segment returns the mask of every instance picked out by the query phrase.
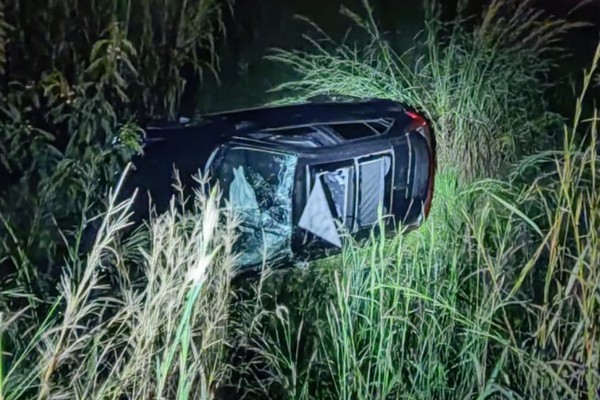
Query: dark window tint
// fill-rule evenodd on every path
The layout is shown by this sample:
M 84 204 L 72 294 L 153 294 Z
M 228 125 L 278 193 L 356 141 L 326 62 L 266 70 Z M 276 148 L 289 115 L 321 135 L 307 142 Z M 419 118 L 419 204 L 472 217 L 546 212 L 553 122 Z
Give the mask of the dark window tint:
M 430 161 L 429 158 L 429 150 L 427 142 L 425 138 L 419 134 L 411 135 L 411 140 L 410 140 L 413 159 L 414 159 L 414 163 L 412 191 L 412 197 L 422 201 L 426 198 L 428 190 Z
M 382 120 L 369 121 L 352 123 L 342 124 L 332 124 L 331 128 L 346 140 L 352 140 L 381 135 L 385 134 L 389 129 L 393 122 L 393 120 L 380 119 Z
M 354 140 L 377 135 L 377 131 L 373 130 L 367 125 L 363 123 L 355 123 L 351 124 L 341 124 L 331 125 L 332 129 L 342 136 L 345 140 Z
M 358 222 L 360 227 L 370 226 L 377 222 L 379 215 L 379 207 L 384 215 L 388 212 L 387 207 L 389 207 L 386 194 L 389 195 L 389 185 L 391 177 L 392 163 L 392 158 L 389 156 L 379 156 L 359 161 L 359 191 Z

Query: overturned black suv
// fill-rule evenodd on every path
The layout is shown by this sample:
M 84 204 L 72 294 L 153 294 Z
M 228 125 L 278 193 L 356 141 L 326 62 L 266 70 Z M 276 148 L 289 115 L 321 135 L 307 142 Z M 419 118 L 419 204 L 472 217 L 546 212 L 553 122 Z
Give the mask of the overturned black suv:
M 200 119 L 185 123 L 156 125 L 147 129 L 143 155 L 134 160 L 135 169 L 129 179 L 129 188 L 141 188 L 134 212 L 139 219 L 147 216 L 148 192 L 159 212 L 167 207 L 172 193 L 172 173 L 174 167 L 179 171 L 184 185 L 193 185 L 192 176 L 203 170 L 223 191 L 224 198 L 230 201 L 239 214 L 241 220 L 238 244 L 240 268 L 251 268 L 266 262 L 274 263 L 311 259 L 340 248 L 344 234 L 359 239 L 368 235 L 383 217 L 388 232 L 419 226 L 428 213 L 432 199 L 435 168 L 435 145 L 430 125 L 420 114 L 402 104 L 387 100 L 349 101 L 324 101 L 230 112 L 204 116 Z

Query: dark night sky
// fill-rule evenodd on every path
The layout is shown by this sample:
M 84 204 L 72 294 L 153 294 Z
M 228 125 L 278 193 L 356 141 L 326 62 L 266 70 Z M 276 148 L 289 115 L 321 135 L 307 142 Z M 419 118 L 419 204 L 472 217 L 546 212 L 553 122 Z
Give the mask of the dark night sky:
M 361 10 L 361 0 L 235 0 L 234 15 L 226 18 L 227 37 L 219 44 L 221 85 L 217 86 L 211 78 L 206 79 L 204 94 L 200 102 L 202 112 L 258 105 L 270 99 L 264 93 L 275 84 L 290 78 L 285 71 L 264 60 L 265 55 L 272 47 L 296 48 L 305 44 L 301 34 L 309 32 L 307 25 L 295 19 L 294 15 L 303 15 L 316 23 L 334 37 L 341 38 L 350 25 L 348 20 L 339 14 L 340 6 L 344 5 L 353 10 Z M 567 41 L 567 46 L 574 55 L 566 68 L 579 71 L 588 64 L 600 37 L 600 0 L 592 0 L 572 14 L 567 13 L 582 0 L 536 0 L 536 4 L 553 14 L 573 20 L 585 20 L 595 25 L 572 32 Z M 401 47 L 410 47 L 414 36 L 422 27 L 423 15 L 422 6 L 413 0 L 370 0 L 381 30 L 388 33 Z M 448 10 L 452 10 L 457 0 L 443 1 Z M 474 11 L 486 2 L 471 2 Z M 238 94 L 232 98 L 231 92 Z

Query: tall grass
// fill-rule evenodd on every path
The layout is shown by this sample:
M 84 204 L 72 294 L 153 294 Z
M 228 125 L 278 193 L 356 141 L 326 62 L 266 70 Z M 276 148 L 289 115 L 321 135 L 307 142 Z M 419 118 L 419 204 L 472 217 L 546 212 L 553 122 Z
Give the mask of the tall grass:
M 495 0 L 470 31 L 458 22 L 444 26 L 431 14 L 424 47 L 399 55 L 382 40 L 367 3 L 365 18 L 344 11 L 365 29 L 372 43 L 363 49 L 346 44 L 333 51 L 317 40 L 314 53 L 277 52 L 275 57 L 294 66 L 303 78 L 282 87 L 308 95 L 332 92 L 399 99 L 419 106 L 432 117 L 443 151 L 432 215 L 420 230 L 388 240 L 373 236 L 368 243 L 347 242 L 341 256 L 284 274 L 266 269 L 259 280 L 233 288 L 235 221 L 230 209 L 221 208 L 220 195 L 200 180 L 194 199 L 175 198 L 168 213 L 152 218 L 144 229 L 125 235 L 131 200 L 118 205 L 112 192 L 91 252 L 81 254 L 82 229 L 122 161 L 139 148 L 135 119 L 116 128 L 131 115 L 117 106 L 143 104 L 154 114 L 168 115 L 176 105 L 181 81 L 176 79 L 170 89 L 161 88 L 162 72 L 137 78 L 142 68 L 158 68 L 168 77 L 192 54 L 182 37 L 203 38 L 194 19 L 178 23 L 189 6 L 211 2 L 48 2 L 37 11 L 30 2 L 9 1 L 5 18 L 11 26 L 23 26 L 27 10 L 48 26 L 48 31 L 70 44 L 49 43 L 37 27 L 21 36 L 4 33 L 0 14 L 0 51 L 3 34 L 24 70 L 15 70 L 14 58 L 4 63 L 13 91 L 2 91 L 0 128 L 13 134 L 0 141 L 11 186 L 1 192 L 1 262 L 17 267 L 14 281 L 0 288 L 0 400 L 37 399 L 215 398 L 225 385 L 245 398 L 344 399 L 429 398 L 596 399 L 600 385 L 600 201 L 598 193 L 598 112 L 583 117 L 582 106 L 600 62 L 600 45 L 576 103 L 573 121 L 553 134 L 562 143 L 558 150 L 540 151 L 523 158 L 519 148 L 556 142 L 545 131 L 555 123 L 544 104 L 544 76 L 553 60 L 545 57 L 568 24 L 548 20 L 524 3 Z M 60 70 L 35 78 L 33 85 L 13 77 L 33 73 L 19 47 L 27 43 L 47 56 L 40 64 Z M 60 267 L 57 292 L 38 283 L 41 260 Z M 69 19 L 54 18 L 66 11 L 97 36 L 72 43 Z M 477 176 L 508 175 L 459 186 L 457 173 L 465 183 Z M 164 96 L 146 101 L 145 81 Z M 186 51 L 182 59 L 161 46 L 174 43 Z M 141 54 L 160 57 L 160 65 L 145 65 Z M 506 175 L 499 172 L 515 159 L 521 159 Z M 64 230 L 83 215 L 83 221 L 69 233 Z M 116 131 L 122 142 L 109 148 Z
M 115 203 L 115 194 L 111 198 L 93 249 L 84 259 L 73 253 L 59 284 L 60 296 L 42 323 L 29 327 L 25 315 L 7 316 L 20 330 L 8 330 L 4 320 L 0 334 L 4 338 L 8 334 L 9 348 L 3 348 L 2 359 L 7 361 L 0 387 L 0 397 L 4 400 L 30 398 L 101 399 L 142 398 L 211 398 L 217 385 L 228 371 L 223 363 L 227 323 L 229 288 L 234 259 L 230 249 L 235 236 L 232 214 L 219 208 L 219 193 L 213 189 L 208 195 L 205 186 L 196 191 L 193 212 L 180 213 L 175 198 L 169 212 L 153 220 L 144 235 L 135 235 L 124 243 L 118 235 L 126 226 L 132 199 L 119 205 Z
M 471 181 L 476 178 L 496 176 L 525 154 L 530 154 L 552 142 L 550 131 L 556 127 L 557 118 L 548 112 L 545 96 L 550 85 L 544 79 L 563 52 L 559 47 L 559 40 L 566 31 L 579 25 L 551 18 L 534 8 L 530 1 L 496 0 L 489 3 L 478 18 L 467 17 L 461 14 L 462 6 L 457 10 L 458 17 L 449 23 L 441 22 L 439 2 L 429 2 L 424 32 L 414 40 L 417 44 L 413 49 L 395 49 L 378 29 L 374 11 L 368 1 L 364 0 L 362 14 L 343 8 L 341 13 L 354 21 L 364 39 L 336 43 L 315 25 L 316 34 L 308 38 L 314 50 L 310 51 L 276 50 L 270 58 L 289 66 L 300 76 L 297 80 L 285 83 L 276 88 L 292 98 L 332 94 L 394 99 L 419 108 L 431 118 L 435 128 L 441 167 L 455 169 L 463 181 Z
M 508 179 L 480 181 L 455 193 L 448 187 L 443 197 L 436 197 L 432 216 L 420 230 L 388 241 L 374 237 L 364 246 L 348 242 L 341 256 L 316 266 L 313 271 L 296 273 L 297 280 L 282 280 L 272 275 L 262 280 L 257 290 L 261 307 L 246 309 L 244 332 L 253 332 L 243 347 L 254 352 L 254 363 L 241 378 L 247 387 L 259 388 L 255 398 L 338 399 L 438 398 L 595 399 L 600 393 L 600 255 L 597 146 L 598 112 L 588 117 L 581 116 L 582 104 L 600 60 L 599 45 L 591 69 L 585 73 L 583 93 L 576 103 L 573 123 L 564 126 L 562 148 L 522 160 Z M 296 284 L 295 288 L 278 286 Z

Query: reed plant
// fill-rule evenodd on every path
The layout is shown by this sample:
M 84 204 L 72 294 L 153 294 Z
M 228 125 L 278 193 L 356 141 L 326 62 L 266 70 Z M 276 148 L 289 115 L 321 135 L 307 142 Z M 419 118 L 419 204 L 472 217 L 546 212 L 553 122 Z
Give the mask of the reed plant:
M 168 212 L 153 219 L 146 228 L 125 240 L 118 234 L 127 227 L 131 200 L 116 204 L 116 194 L 112 195 L 93 249 L 85 258 L 73 252 L 59 282 L 60 295 L 41 323 L 31 325 L 30 309 L 16 313 L 4 310 L 0 335 L 9 346 L 3 348 L 2 359 L 5 363 L 0 375 L 0 398 L 7 400 L 28 398 L 103 399 L 146 398 L 209 399 L 228 372 L 224 357 L 228 315 L 229 291 L 235 260 L 231 250 L 235 237 L 233 213 L 220 207 L 220 195 L 217 190 L 207 191 L 202 181 L 187 212 L 178 211 L 180 199 L 174 199 Z

